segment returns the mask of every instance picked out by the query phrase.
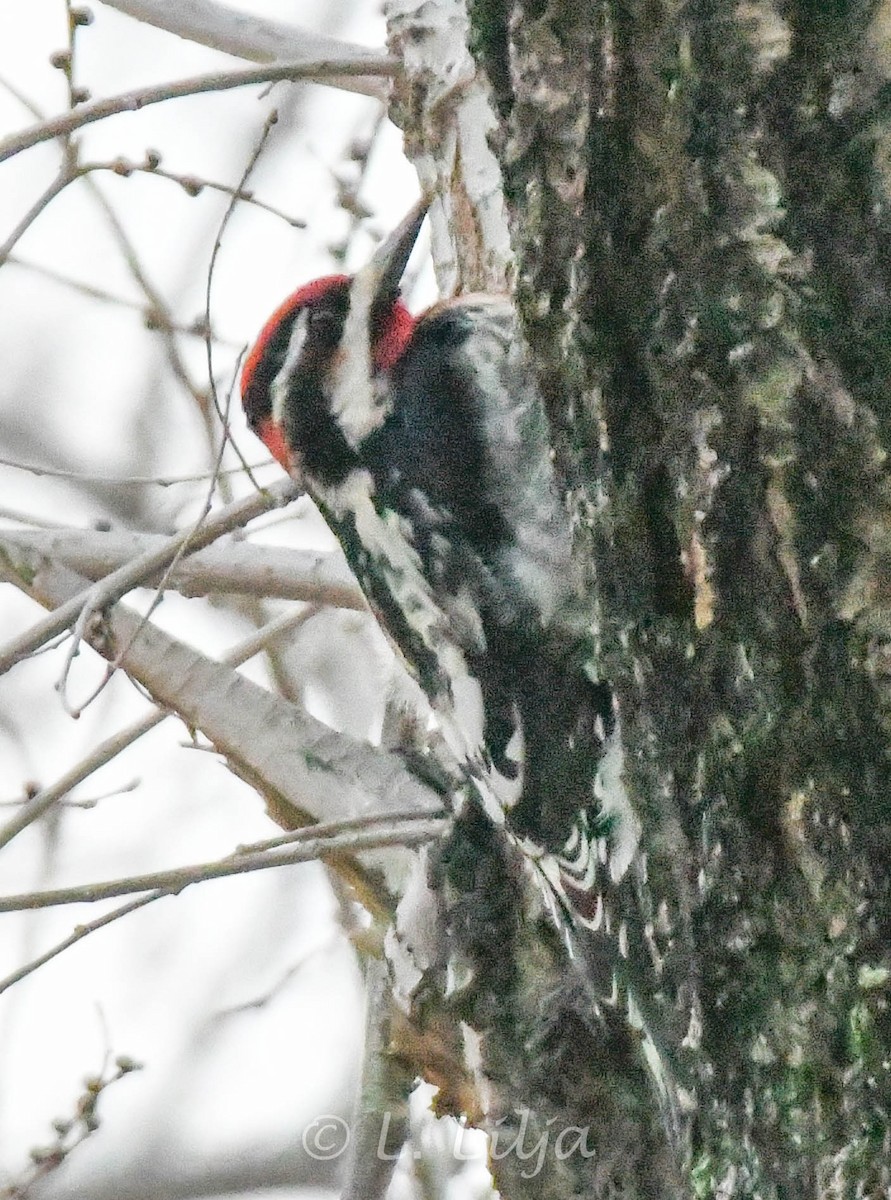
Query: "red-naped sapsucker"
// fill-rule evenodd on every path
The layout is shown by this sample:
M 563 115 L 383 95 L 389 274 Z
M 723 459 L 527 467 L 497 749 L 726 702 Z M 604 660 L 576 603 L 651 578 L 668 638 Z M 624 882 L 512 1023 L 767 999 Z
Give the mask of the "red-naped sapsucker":
M 642 1032 L 647 1068 L 656 1081 L 670 1136 L 675 1138 L 677 1105 L 654 1014 L 657 985 L 647 948 L 650 917 L 638 898 L 641 876 L 627 870 L 639 829 L 626 797 L 620 736 L 611 689 L 596 674 L 592 610 L 573 552 L 570 518 L 555 477 L 544 405 L 512 302 L 507 296 L 468 295 L 436 305 L 414 318 L 399 297 L 400 282 L 427 210 L 420 204 L 355 276 L 328 276 L 299 288 L 272 314 L 246 361 L 242 378 L 243 403 L 250 426 L 318 504 L 379 620 L 429 699 L 450 750 L 474 783 L 479 804 L 467 812 L 462 836 L 440 859 L 459 881 L 450 923 L 458 955 L 469 959 L 477 980 L 478 1016 L 506 1004 L 515 974 L 511 946 L 524 917 L 510 908 L 523 892 L 499 825 L 533 876 L 575 969 L 555 968 L 574 1011 L 622 1040 L 629 1027 Z M 517 1056 L 538 1035 L 517 1019 Z M 560 1025 L 564 1008 L 544 996 L 536 1003 Z M 571 1064 L 575 1043 L 563 1047 Z M 464 853 L 472 843 L 483 857 Z
M 599 921 L 594 844 L 603 827 L 603 795 L 595 795 L 595 775 L 615 723 L 611 691 L 593 672 L 590 612 L 573 555 L 570 521 L 555 479 L 543 403 L 512 304 L 507 296 L 471 295 L 440 303 L 414 318 L 399 296 L 400 281 L 425 216 L 427 205 L 419 205 L 356 276 L 328 276 L 299 288 L 271 316 L 243 366 L 242 395 L 248 422 L 280 462 L 304 485 L 328 521 L 377 616 L 429 699 L 452 749 L 487 793 L 499 797 L 511 833 L 560 863 L 558 891 L 586 924 Z

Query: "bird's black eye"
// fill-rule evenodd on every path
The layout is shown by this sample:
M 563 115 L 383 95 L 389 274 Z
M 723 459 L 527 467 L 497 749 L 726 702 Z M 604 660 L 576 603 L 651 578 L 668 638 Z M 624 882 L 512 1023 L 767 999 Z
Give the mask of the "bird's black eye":
M 326 331 L 334 328 L 340 323 L 340 315 L 333 309 L 329 307 L 317 307 L 308 310 L 308 318 L 309 324 L 313 329 Z

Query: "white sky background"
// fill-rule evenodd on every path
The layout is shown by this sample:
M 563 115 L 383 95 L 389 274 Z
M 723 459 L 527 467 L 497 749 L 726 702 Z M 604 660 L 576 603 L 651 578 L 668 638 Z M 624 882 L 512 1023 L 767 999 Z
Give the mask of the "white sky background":
M 111 1087 L 100 1103 L 101 1129 L 69 1162 L 73 1180 L 110 1158 L 139 1176 L 161 1152 L 227 1163 L 266 1146 L 292 1146 L 307 1119 L 349 1107 L 362 1038 L 359 970 L 321 870 L 309 865 L 201 884 L 97 932 L 0 997 L 0 1186 L 21 1172 L 31 1147 L 50 1143 L 52 1119 L 71 1115 L 85 1076 L 100 1072 L 106 1053 L 131 1055 L 147 1067 Z M 347 238 L 351 222 L 337 206 L 337 177 L 349 173 L 346 147 L 373 131 L 379 111 L 375 102 L 328 88 L 279 84 L 265 100 L 257 87 L 178 100 L 90 125 L 80 133 L 83 160 L 142 159 L 147 148 L 159 150 L 167 170 L 236 185 L 271 105 L 282 117 L 250 184 L 260 198 L 308 222 L 302 231 L 259 209 L 240 204 L 226 232 L 213 284 L 212 324 L 228 345 L 215 350 L 220 381 L 230 379 L 236 355 L 282 298 L 306 279 L 340 268 L 327 249 Z M 208 469 L 209 452 L 194 400 L 172 375 L 161 338 L 145 329 L 138 312 L 87 297 L 14 262 L 0 270 L 0 457 L 111 476 L 180 474 Z M 218 857 L 276 832 L 257 796 L 213 755 L 188 748 L 184 726 L 170 719 L 76 791 L 83 800 L 139 780 L 135 790 L 111 795 L 92 809 L 65 808 L 0 851 L 0 893 L 111 878 Z M 64 653 L 56 650 L 0 676 L 0 801 L 16 801 L 28 781 L 48 785 L 102 739 L 144 713 L 147 704 L 124 678 L 116 679 L 77 722 L 65 714 L 55 689 Z M 184 324 L 203 313 L 209 254 L 228 199 L 208 190 L 190 199 L 175 182 L 138 175 L 123 179 L 104 172 L 94 176 L 135 244 L 142 267 Z M 167 533 L 198 513 L 205 494 L 201 483 L 163 489 L 123 483 L 107 487 L 43 478 L 0 465 L 0 506 L 54 522 L 86 526 L 99 519 Z M 77 37 L 77 79 L 95 98 L 204 72 L 246 65 L 90 3 L 96 20 Z M 329 614 L 309 626 L 291 661 L 317 714 L 361 730 L 373 726 L 382 676 L 380 644 L 356 614 Z M 143 298 L 86 186 L 79 182 L 54 200 L 14 249 L 18 258 L 141 304 Z M 48 57 L 67 41 L 62 0 L 6 1 L 0 50 L 0 76 L 48 114 L 65 109 L 65 81 Z M 350 244 L 348 267 L 364 261 L 376 236 L 399 220 L 416 194 L 415 173 L 402 157 L 399 132 L 388 126 L 379 137 L 359 196 L 373 216 Z M 242 7 L 379 48 L 385 28 L 373 0 L 318 4 L 240 1 Z M 0 978 L 99 914 L 98 905 L 0 917 Z M 0 242 L 51 180 L 59 164 L 59 147 L 45 143 L 0 166 Z M 218 654 L 252 629 L 230 610 L 169 595 L 157 619 L 207 652 Z M 42 614 L 12 587 L 0 587 L 0 641 L 19 633 Z M 277 517 L 268 536 L 303 544 L 325 544 L 325 530 L 301 507 L 285 526 Z M 0 137 L 32 123 L 31 115 L 0 85 Z M 73 698 L 85 696 L 101 675 L 97 657 L 84 650 L 72 675 Z M 177 342 L 197 383 L 206 380 L 202 340 L 184 335 Z M 266 456 L 233 410 L 235 436 L 250 463 Z M 270 682 L 259 658 L 247 668 L 253 679 Z M 341 646 L 340 658 L 320 654 L 320 644 Z

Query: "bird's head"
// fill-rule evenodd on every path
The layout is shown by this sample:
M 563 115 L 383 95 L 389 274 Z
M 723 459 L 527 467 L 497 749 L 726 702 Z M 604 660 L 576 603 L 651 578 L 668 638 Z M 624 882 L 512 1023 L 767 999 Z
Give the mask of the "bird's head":
M 376 415 L 368 411 L 374 389 L 369 375 L 389 371 L 398 361 L 411 339 L 415 321 L 400 298 L 399 283 L 426 214 L 427 204 L 418 205 L 377 250 L 371 261 L 354 276 L 330 275 L 300 287 L 278 307 L 266 323 L 245 362 L 241 379 L 242 401 L 249 426 L 287 471 L 297 469 L 307 457 L 330 459 L 354 452 L 363 435 L 372 429 Z M 365 379 L 350 380 L 356 363 L 371 365 Z

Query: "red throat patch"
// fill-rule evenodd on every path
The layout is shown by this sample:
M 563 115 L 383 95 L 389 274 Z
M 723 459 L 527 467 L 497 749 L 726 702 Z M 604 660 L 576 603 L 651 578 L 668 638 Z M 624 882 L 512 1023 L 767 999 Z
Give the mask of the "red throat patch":
M 292 456 L 285 439 L 284 432 L 282 426 L 269 417 L 262 422 L 258 432 L 261 439 L 273 456 L 286 471 L 290 472 L 292 464 Z

